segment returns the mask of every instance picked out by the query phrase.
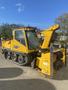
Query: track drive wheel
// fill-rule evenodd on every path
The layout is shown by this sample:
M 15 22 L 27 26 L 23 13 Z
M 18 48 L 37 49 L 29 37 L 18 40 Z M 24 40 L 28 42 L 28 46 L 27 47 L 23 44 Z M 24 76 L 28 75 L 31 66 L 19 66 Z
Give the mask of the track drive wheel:
M 10 55 L 10 59 L 14 61 L 17 61 L 17 55 L 15 53 L 11 52 Z
M 27 56 L 19 55 L 17 60 L 19 64 L 20 65 L 25 66 L 29 64 L 29 61 Z
M 7 59 L 8 57 L 8 52 L 6 50 L 4 53 L 4 58 Z

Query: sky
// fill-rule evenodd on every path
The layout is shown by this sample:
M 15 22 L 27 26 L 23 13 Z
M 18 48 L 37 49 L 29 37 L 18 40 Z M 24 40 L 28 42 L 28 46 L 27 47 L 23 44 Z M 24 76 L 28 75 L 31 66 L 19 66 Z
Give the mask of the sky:
M 68 0 L 0 0 L 0 24 L 7 23 L 12 24 L 12 23 L 16 24 L 20 24 L 33 26 L 37 26 L 39 28 L 47 28 L 52 25 L 54 24 L 55 20 L 58 16 L 65 14 L 63 13 L 68 13 Z

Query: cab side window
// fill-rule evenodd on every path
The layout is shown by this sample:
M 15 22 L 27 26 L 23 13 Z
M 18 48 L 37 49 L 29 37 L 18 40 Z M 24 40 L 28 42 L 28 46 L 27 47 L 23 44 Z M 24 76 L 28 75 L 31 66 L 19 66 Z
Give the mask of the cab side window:
M 21 44 L 26 45 L 25 41 L 25 37 L 24 32 L 23 30 L 19 30 L 15 31 L 15 39 L 21 43 Z

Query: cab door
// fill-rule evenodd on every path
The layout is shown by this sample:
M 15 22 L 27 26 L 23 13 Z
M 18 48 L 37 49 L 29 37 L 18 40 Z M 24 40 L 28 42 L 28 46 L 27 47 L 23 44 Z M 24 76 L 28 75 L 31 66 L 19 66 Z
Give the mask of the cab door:
M 15 30 L 13 33 L 12 48 L 12 50 L 18 52 L 23 53 L 27 53 L 27 49 L 26 38 L 25 31 L 23 30 Z

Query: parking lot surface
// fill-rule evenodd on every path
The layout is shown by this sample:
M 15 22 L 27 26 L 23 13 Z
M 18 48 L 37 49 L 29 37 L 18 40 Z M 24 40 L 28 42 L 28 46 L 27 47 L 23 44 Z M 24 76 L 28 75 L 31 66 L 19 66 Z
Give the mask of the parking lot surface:
M 0 52 L 0 90 L 68 90 L 68 65 L 67 67 L 63 67 L 60 71 L 57 72 L 56 78 L 52 79 L 45 78 L 44 76 L 40 74 L 37 70 L 33 69 L 30 67 L 19 66 L 17 63 L 10 60 L 3 59 L 5 58 L 3 56 Z

